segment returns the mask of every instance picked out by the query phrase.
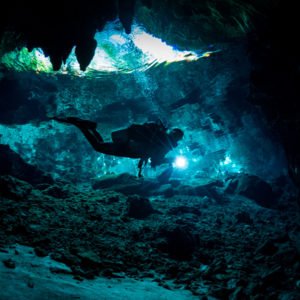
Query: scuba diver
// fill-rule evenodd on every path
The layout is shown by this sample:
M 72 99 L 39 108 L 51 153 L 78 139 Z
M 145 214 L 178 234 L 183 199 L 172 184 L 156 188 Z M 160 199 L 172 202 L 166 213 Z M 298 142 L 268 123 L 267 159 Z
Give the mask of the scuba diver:
M 75 117 L 60 118 L 58 117 L 52 117 L 51 119 L 60 122 L 74 125 L 79 128 L 93 148 L 98 152 L 105 154 L 122 157 L 133 158 L 139 158 L 138 168 L 139 170 L 138 177 L 142 177 L 142 168 L 147 164 L 150 158 L 152 168 L 165 163 L 172 164 L 171 160 L 165 157 L 167 153 L 177 146 L 179 141 L 183 138 L 184 132 L 180 129 L 176 128 L 169 130 L 159 121 L 158 123 L 154 122 L 147 122 L 143 124 L 133 124 L 125 129 L 111 132 L 112 142 L 105 142 L 96 129 L 98 123 L 87 120 L 85 120 Z

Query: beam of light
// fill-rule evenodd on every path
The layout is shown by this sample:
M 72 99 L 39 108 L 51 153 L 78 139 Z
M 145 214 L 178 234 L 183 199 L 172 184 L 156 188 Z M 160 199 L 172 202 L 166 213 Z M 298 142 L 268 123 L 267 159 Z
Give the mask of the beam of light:
M 188 166 L 188 162 L 186 157 L 181 155 L 176 157 L 174 163 L 173 162 L 173 167 L 180 169 L 186 169 Z

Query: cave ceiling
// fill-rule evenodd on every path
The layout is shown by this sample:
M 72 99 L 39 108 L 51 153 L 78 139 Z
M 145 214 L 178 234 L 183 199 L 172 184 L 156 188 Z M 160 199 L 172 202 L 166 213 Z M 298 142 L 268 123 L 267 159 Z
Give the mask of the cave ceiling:
M 94 38 L 95 33 L 102 30 L 107 22 L 114 20 L 118 18 L 122 24 L 124 31 L 129 34 L 134 20 L 145 27 L 147 31 L 171 44 L 184 49 L 196 49 L 213 44 L 219 43 L 241 38 L 253 31 L 263 22 L 267 22 L 270 15 L 278 6 L 278 1 L 239 1 L 231 0 L 223 1 L 219 0 L 215 1 L 166 0 L 140 1 L 129 0 L 117 1 L 73 1 L 67 0 L 46 2 L 42 5 L 40 1 L 30 0 L 28 1 L 10 1 L 5 9 L 1 10 L 0 32 L 3 36 L 1 48 L 2 53 L 18 46 L 26 45 L 29 50 L 38 47 L 42 48 L 45 54 L 50 56 L 54 70 L 58 70 L 71 52 L 72 48 L 76 45 L 76 53 L 81 69 L 85 69 L 92 59 L 96 45 Z

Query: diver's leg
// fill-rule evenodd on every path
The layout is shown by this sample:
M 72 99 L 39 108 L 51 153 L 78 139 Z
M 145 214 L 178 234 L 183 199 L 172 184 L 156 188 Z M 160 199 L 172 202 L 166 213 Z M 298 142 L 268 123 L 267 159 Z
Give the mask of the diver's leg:
M 122 144 L 108 142 L 104 142 L 104 141 L 100 134 L 94 129 L 90 129 L 86 128 L 83 126 L 77 126 L 81 131 L 94 149 L 95 151 L 110 155 L 125 157 L 133 157 L 126 145 Z
M 138 167 L 139 171 L 138 173 L 138 177 L 143 177 L 142 173 L 142 169 L 143 165 L 143 163 L 145 167 L 148 161 L 148 158 L 142 158 L 139 160 Z
M 92 129 L 96 129 L 97 123 L 89 120 L 86 120 L 75 117 L 69 117 L 63 118 L 55 117 L 56 116 L 50 118 L 50 119 L 63 123 L 72 124 L 79 127 L 84 127 Z
M 98 150 L 101 148 L 102 150 L 102 145 L 104 141 L 100 134 L 98 133 L 96 129 L 97 123 L 88 120 L 84 120 L 76 117 L 69 117 L 63 118 L 55 117 L 51 117 L 50 119 L 63 123 L 71 124 L 74 125 L 79 128 L 89 142 L 95 150 L 100 152 L 102 152 Z
M 90 130 L 90 131 L 94 136 L 100 143 L 104 143 L 104 141 L 102 137 L 99 133 L 95 128 L 91 129 Z
M 78 129 L 79 128 L 93 148 L 97 151 L 105 154 L 117 156 L 121 157 L 136 158 L 140 158 L 140 155 L 135 152 L 127 143 L 117 143 L 105 142 L 101 136 L 96 130 L 97 123 L 87 120 L 83 120 L 79 118 L 73 117 L 61 118 L 53 117 L 49 118 L 56 121 L 75 125 Z
M 82 126 L 77 126 L 81 131 L 94 149 L 95 150 L 101 152 L 103 152 L 99 150 L 102 148 L 103 144 L 107 144 L 109 143 L 104 143 L 104 141 L 100 134 L 95 130 L 96 129 L 91 130 Z
M 138 177 L 142 177 L 142 173 L 143 159 L 140 159 L 138 164 L 138 168 L 139 172 L 138 173 Z

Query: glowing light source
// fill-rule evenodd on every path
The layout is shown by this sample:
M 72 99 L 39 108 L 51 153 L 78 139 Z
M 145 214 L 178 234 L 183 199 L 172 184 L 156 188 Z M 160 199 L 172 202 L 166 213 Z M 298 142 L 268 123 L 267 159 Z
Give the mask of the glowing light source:
M 186 169 L 188 165 L 188 161 L 187 161 L 186 157 L 182 156 L 177 156 L 173 164 L 173 167 L 181 169 Z
M 231 163 L 232 161 L 230 157 L 228 156 L 226 156 L 224 163 L 224 165 L 227 165 Z

